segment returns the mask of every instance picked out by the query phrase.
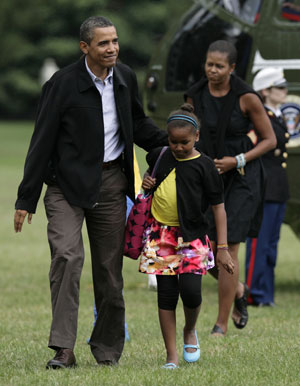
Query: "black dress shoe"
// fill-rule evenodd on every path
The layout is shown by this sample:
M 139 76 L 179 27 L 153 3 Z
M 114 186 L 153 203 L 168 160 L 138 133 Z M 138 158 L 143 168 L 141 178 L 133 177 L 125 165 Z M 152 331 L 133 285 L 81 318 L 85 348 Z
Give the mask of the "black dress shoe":
M 53 369 L 68 368 L 75 367 L 76 365 L 76 361 L 75 356 L 72 349 L 62 348 L 61 348 L 57 350 L 56 354 L 53 359 L 48 362 L 46 366 L 46 369 Z
M 118 362 L 109 360 L 105 360 L 103 361 L 99 361 L 98 364 L 100 366 L 117 366 Z
M 273 302 L 269 302 L 265 303 L 261 302 L 253 302 L 253 300 L 251 304 L 247 304 L 255 307 L 276 307 L 276 304 Z
M 258 303 L 257 306 L 260 307 L 275 307 L 275 306 L 274 302 L 268 302 L 266 303 Z

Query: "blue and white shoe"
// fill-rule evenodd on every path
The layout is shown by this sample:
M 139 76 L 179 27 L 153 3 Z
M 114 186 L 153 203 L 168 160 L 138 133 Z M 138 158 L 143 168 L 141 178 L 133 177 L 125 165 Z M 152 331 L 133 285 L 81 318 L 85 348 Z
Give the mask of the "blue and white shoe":
M 177 369 L 180 367 L 174 363 L 170 362 L 165 364 L 160 368 L 164 369 L 168 369 L 172 370 Z
M 185 361 L 190 363 L 195 362 L 200 359 L 200 348 L 197 336 L 197 332 L 195 330 L 195 335 L 197 344 L 196 345 L 184 344 L 183 351 L 183 357 Z M 196 350 L 197 351 L 191 352 L 187 352 L 186 349 L 188 348 L 192 348 Z

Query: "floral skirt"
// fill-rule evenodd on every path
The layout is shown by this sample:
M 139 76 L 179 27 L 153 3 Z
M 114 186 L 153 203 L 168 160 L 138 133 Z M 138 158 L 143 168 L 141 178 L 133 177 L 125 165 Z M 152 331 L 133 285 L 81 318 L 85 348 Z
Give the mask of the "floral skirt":
M 185 273 L 189 273 L 205 275 L 208 269 L 214 268 L 214 256 L 210 246 L 210 242 L 206 236 L 206 244 L 203 244 L 199 238 L 190 242 L 184 242 L 179 227 L 162 225 L 153 218 L 144 233 L 145 243 L 140 259 L 139 271 L 146 274 L 165 275 L 175 275 Z

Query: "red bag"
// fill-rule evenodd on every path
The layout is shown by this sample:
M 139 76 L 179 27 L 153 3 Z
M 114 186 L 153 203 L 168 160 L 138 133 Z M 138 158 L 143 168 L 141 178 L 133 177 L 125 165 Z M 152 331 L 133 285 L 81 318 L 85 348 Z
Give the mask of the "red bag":
M 136 199 L 136 201 L 129 214 L 125 230 L 125 238 L 124 255 L 131 258 L 135 260 L 140 256 L 143 246 L 143 235 L 148 219 L 149 219 L 151 210 L 152 194 L 146 196 L 143 194 L 139 194 Z
M 131 210 L 128 217 L 125 232 L 124 256 L 137 260 L 141 253 L 144 246 L 143 240 L 143 236 L 146 226 L 151 214 L 152 192 L 147 194 L 139 194 L 136 199 L 136 201 Z M 159 156 L 155 164 L 152 172 L 151 177 L 154 177 L 160 160 L 167 147 L 166 145 L 161 151 Z

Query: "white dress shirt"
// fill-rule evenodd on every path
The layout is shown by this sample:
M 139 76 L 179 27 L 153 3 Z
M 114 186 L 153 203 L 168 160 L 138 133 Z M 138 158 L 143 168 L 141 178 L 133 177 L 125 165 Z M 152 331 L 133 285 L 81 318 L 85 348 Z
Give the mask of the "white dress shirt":
M 92 72 L 88 66 L 86 58 L 85 57 L 85 62 L 87 70 L 93 81 L 101 97 L 102 102 L 102 106 L 104 127 L 104 157 L 103 162 L 106 162 L 114 160 L 119 157 L 124 149 L 125 145 L 121 138 L 120 134 L 119 123 L 116 107 L 114 95 L 113 82 L 113 68 L 110 68 L 109 72 L 107 76 L 103 81 L 94 74 Z
M 264 105 L 274 113 L 276 117 L 280 117 L 282 116 L 282 112 L 281 112 L 280 108 L 275 109 L 272 107 L 266 104 Z

